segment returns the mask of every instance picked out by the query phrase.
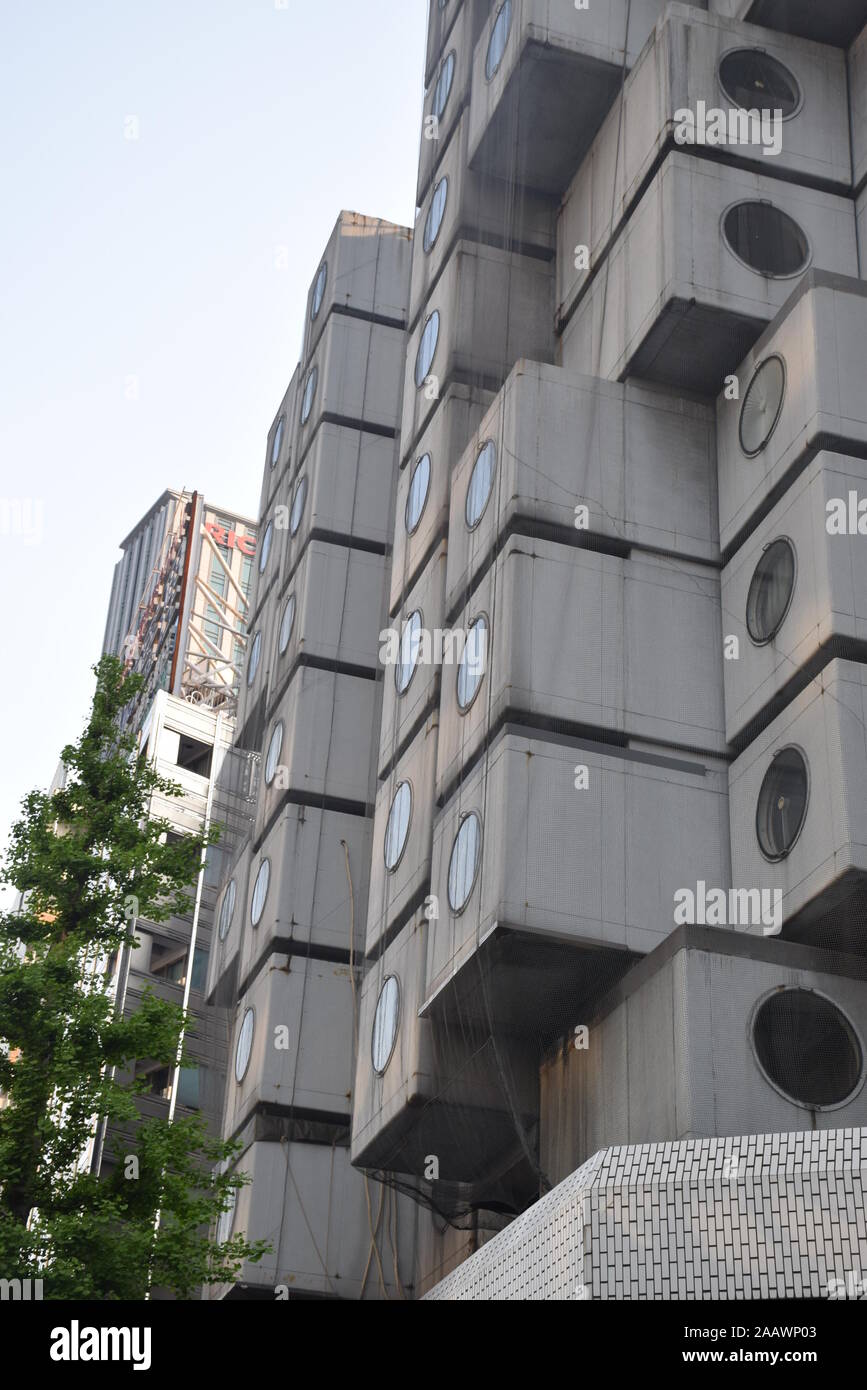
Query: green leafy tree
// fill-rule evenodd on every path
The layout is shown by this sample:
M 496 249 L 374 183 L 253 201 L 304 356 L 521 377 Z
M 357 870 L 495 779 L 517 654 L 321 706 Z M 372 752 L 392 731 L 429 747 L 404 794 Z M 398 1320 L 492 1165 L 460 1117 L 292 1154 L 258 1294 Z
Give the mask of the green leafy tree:
M 268 1247 L 239 1235 L 219 1245 L 206 1235 L 220 1213 L 230 1210 L 243 1179 L 230 1171 L 236 1148 L 210 1137 L 199 1117 L 139 1121 L 132 1065 L 137 1058 L 173 1066 L 182 1029 L 192 1026 L 181 1009 L 146 992 L 137 1011 L 125 1018 L 116 1006 L 107 964 L 124 946 L 135 945 L 135 918 L 158 922 L 190 910 L 189 886 L 198 875 L 203 847 L 217 836 L 166 838 L 168 822 L 149 816 L 152 795 L 180 796 L 182 791 L 137 754 L 133 735 L 121 731 L 119 715 L 141 689 L 141 677 L 125 674 L 118 659 L 105 656 L 96 667 L 96 689 L 88 723 L 79 741 L 62 750 L 67 783 L 53 795 L 35 791 L 27 796 L 12 834 L 3 878 L 24 894 L 21 911 L 0 916 L 0 1278 L 42 1278 L 45 1298 L 138 1299 L 157 1286 L 186 1298 L 200 1285 L 233 1280 L 245 1259 L 258 1260 Z M 109 1175 L 99 1180 L 82 1163 L 98 1117 L 130 1136 Z

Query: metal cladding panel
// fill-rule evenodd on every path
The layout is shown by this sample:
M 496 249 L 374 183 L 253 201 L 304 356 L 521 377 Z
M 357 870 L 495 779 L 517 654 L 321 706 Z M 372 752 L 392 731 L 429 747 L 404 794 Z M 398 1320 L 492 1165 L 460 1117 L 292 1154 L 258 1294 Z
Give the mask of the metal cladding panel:
M 554 0 L 512 0 L 511 16 L 501 60 L 489 79 L 487 74 L 493 64 L 492 36 L 502 34 L 501 4 L 494 5 L 473 57 L 469 151 L 472 167 L 501 178 L 517 177 L 517 181 L 554 195 L 563 193 L 618 91 L 624 70 L 635 62 L 664 7 L 664 0 L 614 0 L 581 8 Z M 533 112 L 533 122 L 526 119 L 527 111 Z
M 553 357 L 553 263 L 462 240 L 456 244 L 408 342 L 400 445 L 404 456 L 416 448 L 419 436 L 437 407 L 442 392 L 453 378 L 468 377 L 488 389 L 498 389 L 516 360 L 521 357 L 550 362 Z M 426 325 L 439 313 L 439 330 L 433 359 L 421 386 L 415 386 L 419 347 Z
M 867 394 L 864 390 L 863 364 L 867 358 L 867 288 L 862 281 L 828 276 L 815 272 L 737 369 L 739 399 L 728 401 L 724 392 L 717 401 L 720 526 L 721 543 L 726 550 L 765 514 L 800 466 L 830 439 L 837 450 L 861 454 L 867 451 Z M 767 441 L 755 456 L 745 453 L 740 442 L 744 406 L 756 369 L 773 355 L 782 359 L 785 377 L 783 397 L 775 425 L 769 416 Z
M 820 945 L 864 953 L 863 908 L 861 896 L 867 872 L 867 750 L 864 733 L 867 716 L 867 670 L 859 664 L 835 659 L 748 747 L 729 769 L 733 887 L 782 891 L 783 936 L 805 937 Z M 801 830 L 786 857 L 772 861 L 763 855 L 757 836 L 757 812 L 760 789 L 776 752 L 790 748 L 798 749 L 808 769 L 808 800 Z
M 505 181 L 485 177 L 470 169 L 467 162 L 467 143 L 469 131 L 469 112 L 465 111 L 453 138 L 449 143 L 436 170 L 436 176 L 420 208 L 416 225 L 416 241 L 413 259 L 409 322 L 414 326 L 456 240 L 462 234 L 481 242 L 531 249 L 544 258 L 550 258 L 555 252 L 556 203 L 549 197 L 535 193 L 532 189 L 516 188 Z M 445 203 L 440 226 L 430 250 L 426 250 L 429 214 L 435 193 L 446 179 Z M 440 190 L 436 207 L 443 195 Z
M 405 462 L 398 479 L 389 611 L 392 615 L 398 611 L 402 598 L 416 581 L 433 548 L 448 527 L 450 486 L 454 465 L 493 399 L 492 393 L 452 382 L 447 388 L 436 412 L 413 452 Z M 425 455 L 430 457 L 430 480 L 420 519 L 411 535 L 407 531 L 407 500 L 417 464 Z
M 223 1127 L 224 1137 L 234 1134 L 259 1105 L 319 1111 L 331 1116 L 349 1114 L 351 1102 L 353 1039 L 353 984 L 350 966 L 294 956 L 273 955 L 248 989 L 239 998 L 235 1011 Z M 248 1065 L 238 1081 L 238 1043 L 246 1014 L 253 1009 L 253 1033 Z
M 244 927 L 238 968 L 240 982 L 244 982 L 275 943 L 349 952 L 363 948 L 369 881 L 372 822 L 368 818 L 307 806 L 287 805 L 262 841 L 255 862 L 255 872 L 264 858 L 269 860 L 268 889 L 259 925 L 253 926 L 250 909 L 253 879 L 249 879 L 250 890 L 235 910 Z
M 845 55 L 841 50 L 777 34 L 770 30 L 728 22 L 687 5 L 671 4 L 626 82 L 622 113 L 618 102 L 608 115 L 564 198 L 558 225 L 557 301 L 560 318 L 568 314 L 599 262 L 612 229 L 618 227 L 661 154 L 675 139 L 676 113 L 689 110 L 694 116 L 703 102 L 706 113 L 738 111 L 720 82 L 719 65 L 725 54 L 740 49 L 759 49 L 785 66 L 800 88 L 801 103 L 781 125 L 780 148 L 775 151 L 770 130 L 763 138 L 759 130 L 751 133 L 751 143 L 726 144 L 725 154 L 763 174 L 784 172 L 795 180 L 809 178 L 845 189 L 852 183 Z M 588 248 L 589 267 L 576 266 L 577 247 Z
M 274 621 L 269 637 L 273 650 L 273 675 L 272 691 L 277 689 L 300 657 L 377 670 L 379 665 L 379 618 L 384 610 L 387 570 L 385 556 L 313 539 L 305 548 L 292 577 L 277 596 Z M 281 626 L 287 603 L 294 603 L 294 617 L 286 649 L 280 653 Z
M 725 771 L 709 762 L 651 758 L 638 752 L 607 755 L 597 745 L 559 744 L 506 731 L 439 815 L 434 831 L 432 890 L 441 908 L 429 936 L 427 986 L 429 998 L 472 957 L 494 924 L 524 929 L 551 938 L 648 952 L 674 929 L 675 891 L 697 880 L 729 885 L 727 779 Z M 453 845 L 461 821 L 475 811 L 482 825 L 482 857 L 467 904 L 458 916 L 449 907 L 448 880 Z
M 858 517 L 852 509 L 851 497 L 867 499 L 867 460 L 823 452 L 795 479 L 774 508 L 738 550 L 722 574 L 723 632 L 738 637 L 739 659 L 724 661 L 727 735 L 730 741 L 748 736 L 745 732 L 768 707 L 775 712 L 791 681 L 803 683 L 819 663 L 841 644 L 867 641 L 867 553 L 863 545 L 864 533 L 828 534 L 828 524 L 840 506 L 847 512 L 847 524 Z M 794 585 L 780 627 L 769 641 L 751 637 L 747 624 L 748 601 L 753 577 L 767 548 L 780 539 L 788 542 L 794 553 Z M 867 534 L 867 517 L 860 518 Z
M 291 473 L 294 465 L 294 446 L 297 429 L 297 389 L 301 367 L 297 366 L 268 433 L 262 486 L 258 516 L 264 517 L 275 499 L 275 495 L 285 476 Z M 278 428 L 280 437 L 276 455 L 275 448 L 277 442 Z
M 437 751 L 437 718 L 429 718 L 379 789 L 373 830 L 367 927 L 366 952 L 371 953 L 378 947 L 384 934 L 429 887 L 430 879 Z M 386 831 L 393 800 L 398 789 L 405 782 L 409 783 L 411 797 L 409 822 L 404 849 L 395 868 L 389 872 L 385 862 Z
M 609 252 L 604 274 L 597 275 L 561 338 L 561 364 L 568 369 L 617 380 L 632 374 L 708 395 L 721 392 L 726 374 L 732 373 L 789 296 L 802 274 L 778 278 L 759 273 L 735 255 L 722 233 L 725 214 L 742 202 L 768 202 L 795 221 L 809 244 L 809 262 L 837 274 L 855 276 L 859 272 L 852 201 L 728 166 L 713 164 L 675 150 L 666 159 Z
M 417 207 L 422 204 L 437 166 L 447 148 L 469 99 L 470 82 L 474 45 L 485 16 L 479 18 L 480 9 L 486 10 L 491 0 L 468 2 L 459 5 L 457 15 L 427 77 L 423 111 L 416 199 Z M 447 100 L 438 120 L 433 120 L 438 78 L 444 66 L 451 68 L 453 63 L 451 83 Z M 449 0 L 448 9 L 453 9 L 454 0 Z
M 583 531 L 625 545 L 637 545 L 717 564 L 719 560 L 714 414 L 711 407 L 632 384 L 623 385 L 575 375 L 558 368 L 522 360 L 515 367 L 455 466 L 451 491 L 446 609 L 450 616 L 466 599 L 468 587 L 487 563 L 494 544 L 518 518 L 578 541 Z M 496 470 L 490 499 L 476 528 L 467 525 L 467 491 L 479 452 L 489 439 L 496 445 Z M 576 508 L 587 507 L 586 527 Z
M 231 1232 L 244 1232 L 249 1240 L 265 1240 L 272 1248 L 259 1262 L 243 1264 L 237 1281 L 241 1289 L 253 1292 L 280 1290 L 280 1298 L 314 1296 L 330 1299 L 373 1300 L 405 1298 L 412 1276 L 417 1223 L 416 1209 L 410 1200 L 386 1191 L 388 1223 L 378 1236 L 379 1260 L 371 1259 L 371 1237 L 368 1199 L 375 1212 L 380 1206 L 380 1188 L 351 1167 L 348 1148 L 329 1144 L 261 1142 L 253 1143 L 238 1160 L 237 1171 L 249 1174 L 252 1183 L 240 1189 Z M 394 1231 L 395 1257 L 383 1231 Z M 216 1299 L 227 1292 L 224 1286 L 211 1291 Z M 398 1289 L 395 1266 L 402 1284 Z
M 386 663 L 382 694 L 382 717 L 378 768 L 381 776 L 403 748 L 426 713 L 438 706 L 440 667 L 437 661 L 437 634 L 444 632 L 444 599 L 446 568 L 446 544 L 443 540 L 431 555 L 412 590 L 408 594 L 399 615 L 391 619 L 392 649 L 396 648 L 397 663 Z M 421 631 L 416 660 L 408 686 L 402 694 L 398 692 L 397 680 L 400 669 L 400 654 L 406 622 L 415 613 L 421 614 Z M 393 655 L 383 646 L 383 658 Z
M 724 730 L 719 575 L 710 568 L 633 551 L 629 560 L 551 542 L 512 536 L 453 626 L 467 634 L 481 615 L 487 622 L 486 652 L 467 647 L 467 660 L 486 670 L 470 707 L 462 714 L 458 701 L 458 664 L 443 667 L 436 797 L 443 798 L 504 717 L 551 726 L 599 730 L 598 737 L 618 735 L 725 755 L 727 744 Z
M 357 425 L 362 423 L 376 430 L 395 431 L 399 426 L 401 385 L 406 333 L 403 329 L 352 317 L 344 313 L 335 313 L 330 316 L 299 385 L 297 396 L 299 403 L 297 457 L 302 461 L 324 416 Z M 301 415 L 310 408 L 305 422 Z
M 205 994 L 208 998 L 216 991 L 220 995 L 220 988 L 237 964 L 245 924 L 248 899 L 251 850 L 249 843 L 244 846 L 227 875 L 215 909 Z M 223 937 L 220 933 L 220 921 L 223 904 L 232 882 L 234 882 L 234 908 Z
M 344 211 L 340 215 L 311 282 L 306 305 L 302 365 L 306 368 L 324 330 L 333 309 L 350 311 L 401 323 L 406 320 L 412 252 L 412 231 L 380 219 Z M 322 266 L 326 268 L 324 288 L 320 291 Z M 314 296 L 318 302 L 314 316 Z

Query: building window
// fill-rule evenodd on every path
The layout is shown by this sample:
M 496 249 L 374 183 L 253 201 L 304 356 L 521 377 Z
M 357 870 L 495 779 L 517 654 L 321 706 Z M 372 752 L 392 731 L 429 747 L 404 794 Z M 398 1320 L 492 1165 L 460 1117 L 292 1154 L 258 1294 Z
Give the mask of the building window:
M 440 231 L 447 203 L 448 193 L 448 179 L 445 175 L 436 185 L 432 195 L 431 201 L 426 220 L 423 239 L 423 248 L 426 255 L 432 250 Z
M 453 844 L 448 873 L 448 893 L 449 905 L 455 914 L 462 912 L 468 903 L 476 880 L 481 848 L 481 823 L 476 811 L 464 816 Z
M 268 892 L 270 876 L 270 860 L 266 858 L 261 862 L 254 885 L 250 910 L 251 923 L 253 927 L 258 927 L 263 914 Z
M 407 842 L 412 810 L 412 792 L 410 784 L 404 780 L 398 787 L 393 798 L 386 826 L 384 846 L 384 854 L 386 867 L 389 872 L 394 872 L 401 861 Z
M 234 877 L 229 883 L 223 896 L 219 918 L 219 937 L 221 941 L 225 939 L 231 927 L 234 914 L 237 890 L 236 881 Z
M 266 527 L 262 541 L 259 557 L 259 570 L 260 574 L 264 573 L 269 558 L 273 535 L 273 520 L 269 520 Z
M 791 118 L 801 107 L 801 95 L 799 86 L 793 75 L 783 64 L 760 49 L 736 49 L 724 55 L 719 66 L 719 79 L 726 96 L 741 109 L 775 112 L 781 110 L 783 119 Z
M 292 634 L 296 610 L 296 599 L 294 593 L 288 597 L 285 604 L 280 626 L 278 642 L 278 649 L 281 656 L 286 653 Z
M 805 271 L 810 259 L 810 249 L 806 234 L 788 214 L 767 201 L 744 201 L 727 210 L 723 220 L 724 237 L 729 247 L 737 258 L 752 270 L 768 278 L 788 278 Z
M 323 262 L 319 269 L 314 284 L 311 303 L 311 321 L 315 321 L 321 309 L 327 282 L 327 262 Z
M 443 61 L 440 67 L 434 89 L 431 107 L 431 114 L 439 121 L 444 114 L 452 88 L 456 63 L 456 53 L 452 49 Z
M 200 1067 L 197 1065 L 192 1067 L 185 1067 L 180 1069 L 178 1079 L 178 1103 L 188 1109 L 196 1111 L 200 1109 Z
M 290 517 L 290 534 L 293 538 L 297 534 L 303 515 L 308 488 L 308 480 L 305 474 L 298 482 L 295 488 Z
M 747 600 L 747 626 L 750 638 L 758 645 L 769 642 L 781 628 L 789 609 L 795 586 L 796 556 L 791 542 L 785 538 L 778 538 L 765 548 L 752 577 Z
M 262 635 L 260 630 L 255 633 L 250 644 L 247 668 L 247 686 L 251 687 L 255 680 L 260 660 Z
M 282 721 L 278 721 L 274 726 L 268 748 L 265 767 L 265 785 L 270 785 L 274 780 L 277 770 L 282 747 L 284 728 Z
M 470 708 L 481 686 L 485 671 L 488 629 L 487 618 L 481 614 L 471 625 L 457 673 L 457 700 L 460 711 L 464 713 Z
M 398 694 L 402 695 L 407 691 L 413 677 L 418 659 L 422 633 L 423 619 L 421 612 L 416 609 L 404 623 L 401 634 L 399 658 L 395 670 L 395 681 Z
M 783 359 L 778 355 L 772 355 L 764 360 L 755 371 L 742 404 L 739 427 L 739 440 L 742 451 L 749 457 L 754 457 L 766 447 L 778 423 L 784 402 L 786 383 L 786 373 Z
M 237 1201 L 237 1187 L 232 1187 L 227 1194 L 228 1208 L 221 1212 L 217 1222 L 216 1239 L 217 1244 L 225 1244 L 231 1239 L 235 1216 Z
M 186 735 L 180 735 L 176 762 L 178 767 L 207 779 L 211 771 L 213 750 L 212 746 Z
M 237 1041 L 235 1061 L 235 1079 L 240 1085 L 245 1075 L 249 1064 L 253 1042 L 255 1017 L 253 1008 L 248 1008 L 244 1015 Z
M 305 383 L 302 400 L 301 413 L 301 424 L 305 426 L 310 416 L 318 382 L 318 366 L 314 365 L 308 374 Z
M 272 441 L 272 445 L 270 457 L 270 466 L 272 469 L 276 466 L 281 451 L 285 427 L 285 414 L 278 420 Z
M 838 1106 L 851 1099 L 863 1079 L 863 1052 L 857 1033 L 845 1015 L 831 1000 L 811 989 L 793 987 L 779 989 L 764 999 L 755 1012 L 752 1029 L 753 1046 L 761 1068 L 772 1085 L 787 1098 L 810 1109 Z
M 398 1032 L 400 1013 L 400 990 L 398 978 L 392 974 L 385 980 L 380 992 L 376 1008 L 372 1033 L 372 1061 L 375 1073 L 381 1076 L 385 1071 L 393 1053 Z
M 492 79 L 500 67 L 508 41 L 511 22 L 512 0 L 504 0 L 497 14 L 490 37 L 485 64 L 485 72 L 488 82 Z
M 431 469 L 431 458 L 429 453 L 425 453 L 416 462 L 411 478 L 405 512 L 405 525 L 408 534 L 412 535 L 418 527 L 428 497 Z
M 478 525 L 483 515 L 491 493 L 496 467 L 496 448 L 492 440 L 488 440 L 481 448 L 472 471 L 466 497 L 465 514 L 467 526 L 471 531 Z
M 439 310 L 435 310 L 425 322 L 418 349 L 415 367 L 415 383 L 418 388 L 422 386 L 427 378 L 434 359 L 438 341 L 440 322 Z
M 795 844 L 805 821 L 809 796 L 809 781 L 807 765 L 801 751 L 791 746 L 778 752 L 769 766 L 761 786 L 758 799 L 756 823 L 758 841 L 763 854 L 768 860 L 775 861 L 786 858 Z

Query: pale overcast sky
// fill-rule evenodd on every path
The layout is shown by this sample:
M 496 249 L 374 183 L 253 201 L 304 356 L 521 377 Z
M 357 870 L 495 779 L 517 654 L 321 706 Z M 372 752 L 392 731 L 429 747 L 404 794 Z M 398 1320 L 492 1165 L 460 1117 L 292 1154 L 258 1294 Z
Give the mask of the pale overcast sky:
M 338 212 L 343 208 L 412 224 L 422 96 L 426 0 L 76 0 L 4 0 L 0 8 L 0 141 L 4 211 L 0 223 L 0 563 L 3 622 L 1 848 L 24 793 L 51 780 L 63 744 L 78 735 L 88 706 L 119 542 L 166 486 L 198 488 L 213 502 L 256 515 L 268 428 L 298 357 L 307 290 Z M 127 399 L 134 377 L 139 398 Z

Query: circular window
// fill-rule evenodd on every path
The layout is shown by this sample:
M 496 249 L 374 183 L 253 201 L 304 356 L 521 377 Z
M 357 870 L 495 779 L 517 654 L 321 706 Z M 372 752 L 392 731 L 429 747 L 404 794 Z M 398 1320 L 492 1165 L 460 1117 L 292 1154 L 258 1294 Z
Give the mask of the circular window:
M 281 656 L 285 653 L 290 642 L 294 624 L 296 609 L 296 600 L 293 593 L 287 600 L 284 608 L 280 626 L 278 642 L 278 649 Z
M 457 700 L 461 712 L 466 712 L 475 699 L 484 677 L 486 656 L 488 626 L 486 616 L 478 616 L 470 628 L 457 673 Z
M 269 520 L 262 541 L 259 557 L 259 570 L 260 574 L 264 572 L 268 562 L 273 536 L 273 520 Z
M 431 458 L 429 453 L 425 453 L 418 460 L 413 471 L 408 493 L 405 512 L 405 525 L 408 534 L 412 535 L 418 526 L 428 497 L 431 469 Z
M 780 62 L 762 50 L 754 49 L 731 50 L 722 58 L 719 68 L 720 83 L 727 97 L 737 106 L 744 109 L 774 112 L 781 111 L 783 120 L 789 118 L 801 108 L 801 94 L 797 81 L 789 70 Z
M 750 637 L 755 644 L 768 643 L 780 629 L 788 612 L 795 586 L 796 558 L 792 543 L 787 538 L 779 538 L 766 547 L 752 577 L 747 600 L 747 626 Z
M 265 779 L 266 785 L 270 785 L 274 780 L 279 762 L 282 747 L 284 728 L 281 720 L 274 727 L 269 744 L 266 760 L 265 771 Z
M 234 912 L 236 897 L 236 882 L 234 878 L 229 883 L 224 893 L 221 905 L 219 919 L 219 937 L 221 941 L 225 939 L 231 926 Z
M 800 751 L 793 747 L 787 747 L 776 754 L 767 771 L 759 792 L 756 822 L 757 835 L 762 853 L 770 860 L 779 860 L 787 856 L 795 844 L 805 820 L 809 793 L 809 783 L 807 765 Z
M 285 416 L 281 416 L 279 420 L 273 437 L 270 460 L 270 465 L 272 469 L 276 466 L 281 451 L 285 427 Z
M 419 345 L 415 368 L 415 384 L 419 388 L 423 385 L 428 375 L 434 359 L 438 340 L 440 321 L 439 311 L 435 310 L 426 320 Z
M 434 89 L 431 105 L 431 113 L 437 120 L 441 119 L 445 111 L 451 91 L 453 82 L 456 62 L 456 54 L 453 49 L 443 61 L 440 67 Z
M 250 645 L 247 666 L 247 686 L 251 687 L 254 683 L 258 668 L 261 652 L 261 639 L 262 641 L 261 629 L 255 633 Z
M 468 528 L 472 530 L 479 524 L 490 496 L 496 467 L 496 449 L 493 441 L 488 440 L 482 447 L 478 455 L 471 475 L 466 498 L 465 515 Z
M 301 411 L 301 425 L 306 424 L 310 416 L 318 380 L 318 366 L 314 364 L 307 376 L 303 393 Z
M 300 479 L 295 488 L 290 518 L 290 535 L 294 537 L 297 533 L 303 516 L 308 487 L 308 480 L 306 475 Z
M 809 264 L 810 250 L 806 235 L 790 216 L 769 202 L 748 201 L 736 204 L 725 213 L 723 221 L 724 236 L 730 248 L 739 260 L 756 272 L 770 278 L 787 278 L 801 273 Z
M 499 69 L 508 42 L 511 20 L 512 0 L 505 0 L 499 10 L 492 30 L 487 52 L 485 66 L 486 77 L 489 82 Z
M 786 380 L 785 366 L 781 357 L 774 355 L 762 361 L 754 374 L 744 398 L 740 414 L 739 435 L 741 449 L 748 457 L 754 457 L 766 446 L 778 423 L 782 409 L 785 394 Z
M 323 262 L 317 274 L 313 289 L 311 304 L 311 321 L 314 321 L 317 317 L 321 308 L 327 283 L 327 263 Z
M 254 1033 L 254 1012 L 253 1008 L 248 1008 L 244 1015 L 237 1041 L 235 1061 L 235 1079 L 240 1084 L 246 1073 L 249 1064 Z
M 397 788 L 391 806 L 386 827 L 384 846 L 385 863 L 389 872 L 393 872 L 399 865 L 407 842 L 412 810 L 412 791 L 409 783 L 404 781 Z
M 416 668 L 421 640 L 423 620 L 421 612 L 416 609 L 404 623 L 401 635 L 399 656 L 395 671 L 395 681 L 398 694 L 402 695 L 408 689 Z
M 448 882 L 448 897 L 450 906 L 453 912 L 460 913 L 466 906 L 474 887 L 479 861 L 481 845 L 481 823 L 477 813 L 473 812 L 463 818 L 454 842 L 449 865 Z
M 430 253 L 436 241 L 440 231 L 446 207 L 448 195 L 448 179 L 445 175 L 436 185 L 432 197 L 426 220 L 423 239 L 423 248 L 425 253 Z
M 261 862 L 255 882 L 251 900 L 250 915 L 253 927 L 257 927 L 261 921 L 267 897 L 270 877 L 270 860 L 266 858 Z
M 753 1044 L 759 1063 L 772 1085 L 790 1100 L 811 1109 L 838 1106 L 850 1099 L 863 1079 L 863 1049 L 853 1026 L 839 1008 L 824 996 L 810 989 L 786 988 L 777 991 L 760 1003 L 754 1015 L 752 1029 Z
M 400 990 L 397 976 L 389 976 L 384 982 L 377 1002 L 372 1033 L 372 1060 L 374 1069 L 377 1075 L 383 1075 L 392 1056 L 397 1036 L 400 1012 Z
M 218 1219 L 216 1235 L 217 1244 L 225 1244 L 231 1237 L 234 1224 L 238 1190 L 235 1186 L 228 1190 L 227 1196 L 229 1203 L 228 1208 L 222 1211 Z

